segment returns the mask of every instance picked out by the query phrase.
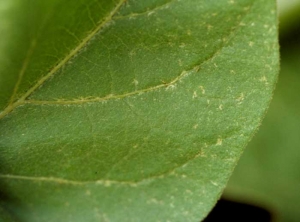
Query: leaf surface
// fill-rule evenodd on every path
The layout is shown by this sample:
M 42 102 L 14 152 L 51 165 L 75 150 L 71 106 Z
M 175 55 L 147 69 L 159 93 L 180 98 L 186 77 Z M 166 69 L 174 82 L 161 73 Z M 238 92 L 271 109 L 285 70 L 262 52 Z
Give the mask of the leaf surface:
M 264 121 L 260 130 L 244 153 L 229 182 L 225 194 L 230 198 L 262 205 L 271 211 L 276 221 L 286 221 L 295 222 L 300 220 L 300 214 L 299 210 L 300 200 L 299 186 L 300 182 L 299 147 L 300 142 L 299 135 L 300 116 L 299 115 L 300 103 L 298 99 L 300 78 L 299 73 L 300 67 L 299 63 L 300 59 L 299 34 L 291 32 L 293 38 L 281 45 L 281 64 L 280 79 L 269 111 Z
M 22 221 L 196 221 L 204 218 L 219 197 L 242 150 L 258 126 L 271 98 L 278 69 L 278 52 L 275 1 L 194 1 L 190 0 L 124 1 L 67 1 L 53 0 L 48 2 L 11 0 L 4 3 L 2 17 L 7 29 L 0 53 L 1 62 L 0 83 L 1 105 L 0 122 L 1 193 L 5 194 L 6 210 Z

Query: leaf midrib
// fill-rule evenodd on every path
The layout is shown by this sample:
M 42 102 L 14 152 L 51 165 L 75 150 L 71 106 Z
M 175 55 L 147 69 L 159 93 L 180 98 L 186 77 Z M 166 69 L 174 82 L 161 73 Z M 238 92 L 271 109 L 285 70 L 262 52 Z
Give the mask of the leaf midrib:
M 69 54 L 56 65 L 45 75 L 37 81 L 35 85 L 28 89 L 18 100 L 14 102 L 9 104 L 0 114 L 0 120 L 8 114 L 18 106 L 24 104 L 25 99 L 29 96 L 38 88 L 44 83 L 51 77 L 62 67 L 71 59 L 89 42 L 108 22 L 112 20 L 112 18 L 119 10 L 122 6 L 127 0 L 120 0 L 118 4 L 116 6 L 103 21 L 99 23 L 99 25 L 86 36 L 73 50 L 71 50 Z M 19 81 L 18 79 L 17 83 L 17 85 Z

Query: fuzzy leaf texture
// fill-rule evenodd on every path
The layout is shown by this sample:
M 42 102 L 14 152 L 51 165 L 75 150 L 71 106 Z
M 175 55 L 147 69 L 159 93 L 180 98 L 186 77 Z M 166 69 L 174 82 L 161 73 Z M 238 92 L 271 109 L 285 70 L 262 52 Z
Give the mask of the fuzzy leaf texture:
M 300 32 L 292 31 L 290 35 L 294 38 L 283 39 L 281 46 L 281 64 L 280 79 L 273 99 L 270 108 L 259 132 L 251 142 L 247 148 L 229 181 L 225 194 L 229 198 L 239 201 L 246 201 L 256 205 L 261 205 L 272 213 L 275 222 L 296 222 L 300 221 L 300 211 L 299 213 L 300 199 L 299 187 L 300 181 L 300 171 L 299 150 L 300 139 L 299 135 L 300 117 L 299 113 L 300 107 L 300 102 L 298 98 L 300 91 L 299 85 L 300 81 L 299 71 L 300 69 Z M 298 16 L 298 25 L 300 18 L 299 13 Z
M 277 77 L 278 65 L 277 16 L 274 0 L 207 1 L 185 0 L 83 0 L 79 1 L 55 0 L 44 1 L 32 0 L 2 0 L 0 4 L 1 15 L 0 72 L 0 166 L 1 216 L 19 221 L 41 222 L 75 221 L 199 221 L 206 216 L 220 196 L 231 173 L 243 149 L 257 128 L 268 106 Z

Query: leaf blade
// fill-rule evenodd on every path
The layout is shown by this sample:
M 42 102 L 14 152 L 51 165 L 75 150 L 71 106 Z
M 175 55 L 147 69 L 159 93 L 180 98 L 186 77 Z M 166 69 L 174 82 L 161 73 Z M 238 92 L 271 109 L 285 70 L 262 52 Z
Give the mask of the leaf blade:
M 236 5 L 225 2 L 204 3 L 173 1 L 169 3 L 158 1 L 156 7 L 150 11 L 136 13 L 138 5 L 124 7 L 117 16 L 121 16 L 95 37 L 82 51 L 31 95 L 1 120 L 1 156 L 2 160 L 1 177 L 7 187 L 7 191 L 22 200 L 20 209 L 13 200 L 9 208 L 25 220 L 33 220 L 33 215 L 19 213 L 23 210 L 34 204 L 39 220 L 57 220 L 57 216 L 80 221 L 77 213 L 80 200 L 88 204 L 82 208 L 88 215 L 89 209 L 96 208 L 88 218 L 93 222 L 98 219 L 118 221 L 130 212 L 129 221 L 140 220 L 145 216 L 151 221 L 154 213 L 161 220 L 199 220 L 205 216 L 220 194 L 241 151 L 257 127 L 270 99 L 276 77 L 277 54 L 275 12 L 267 14 L 274 2 L 269 0 L 270 7 L 266 7 L 262 2 L 244 1 Z M 170 24 L 166 28 L 154 33 L 162 24 Z M 31 187 L 26 191 L 19 188 L 29 183 Z M 48 201 L 44 204 L 38 198 L 41 194 Z M 213 14 L 227 6 L 226 13 Z M 266 29 L 261 21 L 268 23 L 268 33 L 263 33 Z M 128 207 L 120 209 L 116 202 Z M 70 210 L 66 213 L 61 213 L 66 206 Z M 52 209 L 48 214 L 43 208 Z M 257 20 L 258 13 L 264 17 Z M 196 203 L 203 202 L 200 209 Z M 54 210 L 55 203 L 61 207 Z M 191 19 L 198 18 L 202 23 Z M 137 50 L 134 55 L 132 49 Z

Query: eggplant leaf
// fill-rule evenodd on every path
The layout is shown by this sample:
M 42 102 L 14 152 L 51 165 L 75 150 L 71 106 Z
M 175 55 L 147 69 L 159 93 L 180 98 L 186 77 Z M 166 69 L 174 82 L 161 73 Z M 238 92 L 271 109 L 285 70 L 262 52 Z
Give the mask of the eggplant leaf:
M 220 196 L 231 173 L 243 149 L 257 128 L 268 106 L 277 77 L 278 65 L 277 20 L 275 0 L 206 1 L 184 0 L 121 0 L 117 1 L 99 0 L 68 1 L 64 0 L 35 1 L 23 0 L 2 0 L 0 4 L 2 37 L 0 45 L 0 165 L 0 187 L 6 211 L 21 221 L 198 221 L 204 218 Z

